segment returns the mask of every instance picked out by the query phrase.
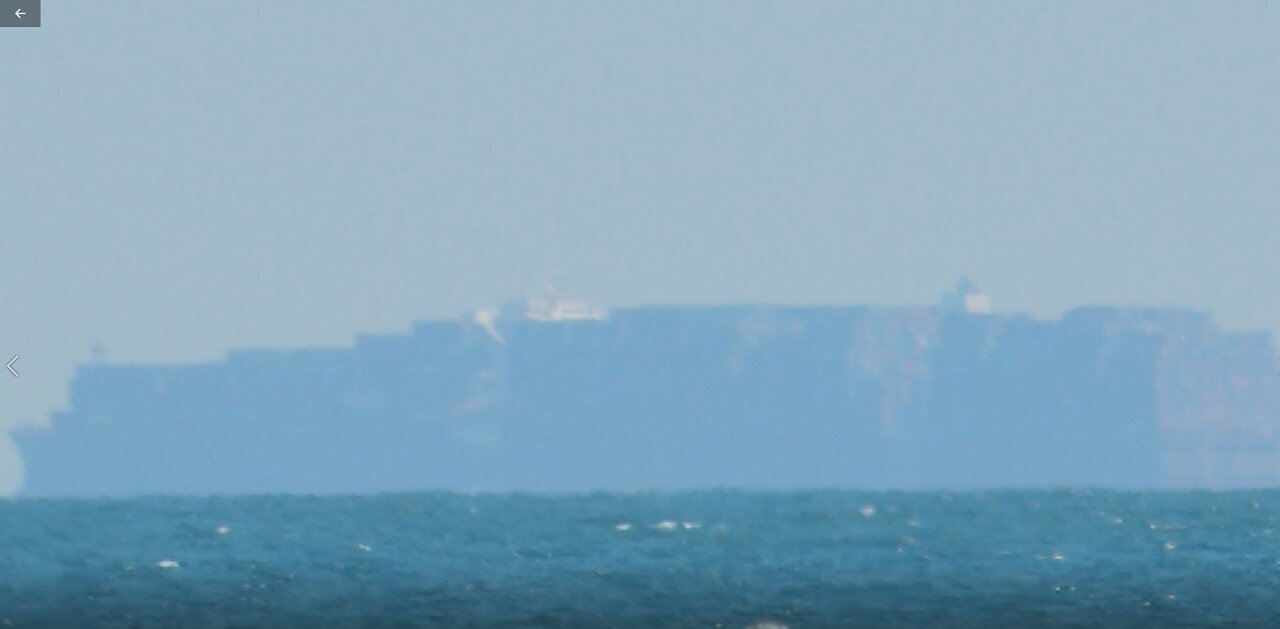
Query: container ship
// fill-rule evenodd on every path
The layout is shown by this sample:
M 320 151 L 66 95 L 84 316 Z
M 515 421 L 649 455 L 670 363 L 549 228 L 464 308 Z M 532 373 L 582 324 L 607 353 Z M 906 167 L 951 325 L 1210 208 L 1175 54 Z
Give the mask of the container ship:
M 359 493 L 424 490 L 576 492 L 698 489 L 1097 487 L 1252 487 L 1280 483 L 1280 361 L 1266 333 L 1224 333 L 1202 312 L 1176 308 L 1082 307 L 1050 320 L 1015 314 L 992 314 L 988 297 L 966 282 L 937 304 L 910 307 L 741 305 L 641 307 L 604 311 L 556 295 L 477 311 L 457 319 L 419 322 L 403 335 L 362 336 L 345 348 L 229 352 L 224 360 L 203 364 L 85 364 L 74 374 L 67 408 L 53 415 L 48 427 L 14 434 L 26 465 L 26 496 L 261 493 Z

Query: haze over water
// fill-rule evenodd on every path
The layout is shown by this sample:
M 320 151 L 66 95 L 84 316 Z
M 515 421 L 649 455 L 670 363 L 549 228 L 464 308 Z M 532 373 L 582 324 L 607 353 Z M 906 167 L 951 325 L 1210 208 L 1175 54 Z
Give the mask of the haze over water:
M 0 378 L 0 426 L 47 423 L 51 410 L 66 407 L 70 375 L 100 347 L 110 362 L 179 362 L 216 359 L 232 348 L 346 345 L 354 334 L 403 331 L 416 319 L 451 317 L 535 291 L 550 277 L 597 306 L 613 307 L 657 303 L 930 304 L 963 273 L 990 292 L 996 311 L 1054 316 L 1083 304 L 1183 305 L 1210 310 L 1227 329 L 1280 329 L 1277 187 L 1280 159 L 1279 8 L 1267 2 L 1025 5 L 1018 3 L 673 3 L 514 6 L 422 3 L 274 2 L 243 10 L 221 3 L 49 2 L 40 29 L 7 29 L 0 38 L 6 131 L 0 150 L 0 352 L 22 355 L 23 378 Z M 0 438 L 0 490 L 12 491 L 21 479 L 19 456 Z

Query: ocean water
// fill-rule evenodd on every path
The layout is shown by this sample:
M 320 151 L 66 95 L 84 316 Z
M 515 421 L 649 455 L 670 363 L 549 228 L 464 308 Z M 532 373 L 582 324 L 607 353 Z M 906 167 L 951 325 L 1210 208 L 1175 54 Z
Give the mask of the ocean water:
M 198 498 L 158 497 L 118 500 L 16 500 L 0 502 L 0 625 L 7 626 L 216 627 L 301 626 L 313 627 L 795 627 L 1280 626 L 1280 491 L 1137 493 L 1087 491 L 924 493 L 711 491 L 669 494 L 550 496 L 431 493 L 346 497 L 264 496 Z

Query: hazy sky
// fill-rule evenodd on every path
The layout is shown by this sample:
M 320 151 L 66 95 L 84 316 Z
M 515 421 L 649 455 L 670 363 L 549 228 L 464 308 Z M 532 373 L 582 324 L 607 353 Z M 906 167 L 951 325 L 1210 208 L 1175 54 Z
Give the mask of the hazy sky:
M 931 303 L 964 274 L 991 292 L 996 309 L 1052 316 L 1087 302 L 1187 305 L 1211 310 L 1226 327 L 1280 330 L 1280 7 L 1275 3 L 746 3 L 149 2 L 45 0 L 42 29 L 0 29 L 0 354 L 21 354 L 19 379 L 0 378 L 0 425 L 41 421 L 64 401 L 69 374 L 97 342 L 118 362 L 215 359 L 230 347 L 346 344 L 355 333 L 403 331 L 415 319 L 451 316 L 538 289 L 546 278 L 602 306 L 654 303 Z M 0 446 L 0 491 L 16 479 L 16 458 Z

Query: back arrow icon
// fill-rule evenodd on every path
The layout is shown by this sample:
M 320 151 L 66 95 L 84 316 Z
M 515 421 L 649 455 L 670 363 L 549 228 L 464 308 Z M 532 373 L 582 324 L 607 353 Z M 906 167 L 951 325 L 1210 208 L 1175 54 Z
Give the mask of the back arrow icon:
M 19 377 L 19 372 L 14 369 L 13 364 L 18 360 L 20 356 L 16 355 L 6 364 L 6 369 L 15 377 Z
M 22 17 L 26 13 L 20 8 L 15 11 L 15 15 L 18 19 L 22 19 Z M 12 371 L 12 369 L 9 370 Z

